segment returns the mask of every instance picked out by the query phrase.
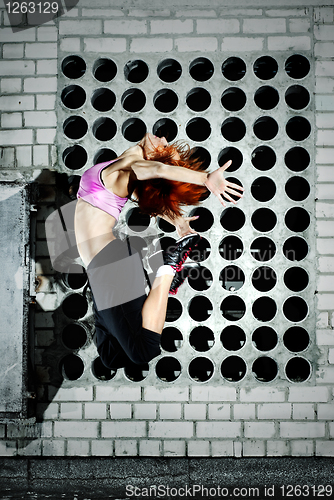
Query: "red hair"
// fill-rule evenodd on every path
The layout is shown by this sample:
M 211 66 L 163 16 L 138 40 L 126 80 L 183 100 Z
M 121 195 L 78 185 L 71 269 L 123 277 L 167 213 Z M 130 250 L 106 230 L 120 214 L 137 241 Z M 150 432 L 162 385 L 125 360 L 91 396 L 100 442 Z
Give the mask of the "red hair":
M 147 213 L 152 216 L 160 216 L 165 215 L 173 219 L 182 215 L 181 206 L 190 205 L 198 205 L 205 197 L 208 192 L 205 186 L 157 178 L 138 182 L 134 191 L 140 211 L 143 213 Z M 188 144 L 179 141 L 164 147 L 156 148 L 147 158 L 144 151 L 144 158 L 148 160 L 157 161 L 169 165 L 178 166 L 191 169 L 197 171 L 204 171 L 203 163 L 190 148 Z

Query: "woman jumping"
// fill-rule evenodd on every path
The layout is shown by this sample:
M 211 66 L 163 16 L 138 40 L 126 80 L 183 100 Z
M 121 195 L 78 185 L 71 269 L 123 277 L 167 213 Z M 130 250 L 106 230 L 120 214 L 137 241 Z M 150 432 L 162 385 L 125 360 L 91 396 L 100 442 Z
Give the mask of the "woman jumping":
M 169 144 L 166 139 L 147 134 L 138 144 L 128 149 L 116 159 L 93 166 L 82 175 L 77 196 L 75 215 L 75 236 L 80 257 L 87 268 L 87 273 L 93 296 L 97 348 L 102 361 L 107 368 L 116 369 L 133 363 L 140 364 L 146 363 L 160 354 L 160 339 L 165 320 L 169 293 L 175 291 L 185 279 L 186 273 L 181 273 L 190 250 L 197 244 L 200 238 L 190 227 L 189 223 L 197 217 L 182 217 L 181 205 L 197 205 L 208 190 L 218 198 L 221 204 L 225 206 L 223 198 L 234 203 L 232 196 L 242 197 L 243 188 L 224 179 L 224 171 L 230 166 L 231 161 L 209 174 L 202 170 L 201 163 L 193 158 L 190 148 L 179 143 Z M 142 213 L 161 217 L 175 225 L 179 239 L 172 248 L 157 255 L 160 259 L 150 292 L 146 296 L 144 273 L 139 254 L 126 243 L 115 237 L 113 229 L 125 204 L 130 197 L 134 197 Z

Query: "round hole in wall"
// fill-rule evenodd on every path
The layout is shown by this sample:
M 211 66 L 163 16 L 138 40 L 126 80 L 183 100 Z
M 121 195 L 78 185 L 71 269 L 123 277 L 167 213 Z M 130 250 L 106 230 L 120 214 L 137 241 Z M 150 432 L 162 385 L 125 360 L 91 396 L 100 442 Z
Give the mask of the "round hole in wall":
M 166 236 L 161 238 L 160 237 L 159 242 L 162 250 L 163 250 L 166 252 L 172 251 L 172 249 L 175 245 L 176 240 L 175 239 L 171 237 Z
M 163 329 L 161 336 L 161 347 L 166 351 L 171 352 L 175 352 L 182 347 L 183 340 L 183 336 L 181 332 L 177 328 L 173 327 L 167 327 Z
M 66 167 L 73 170 L 78 170 L 82 168 L 86 164 L 88 157 L 86 150 L 82 146 L 78 145 L 74 145 L 65 149 L 62 156 L 63 157 L 63 161 Z
M 200 326 L 193 329 L 190 334 L 189 339 L 190 344 L 196 351 L 203 352 L 210 350 L 213 346 L 215 342 L 214 335 L 211 329 L 205 326 Z
M 258 358 L 253 362 L 252 369 L 253 374 L 258 381 L 265 382 L 269 382 L 275 379 L 278 373 L 278 368 L 277 364 L 275 360 L 267 356 L 263 356 Z
M 72 289 L 76 290 L 81 288 L 86 284 L 87 280 L 87 275 L 85 269 L 80 265 L 76 265 L 74 266 L 72 265 L 70 273 L 64 273 L 62 276 L 64 282 L 66 286 Z
M 291 261 L 301 261 L 307 256 L 308 252 L 308 244 L 303 238 L 295 236 L 296 237 L 291 237 L 287 239 L 284 243 L 283 248 L 283 252 L 286 258 Z
M 245 345 L 246 341 L 246 337 L 245 333 L 242 328 L 236 325 L 228 325 L 221 333 L 220 339 L 224 348 L 230 351 L 237 351 L 241 349 Z
M 270 110 L 276 107 L 279 101 L 279 95 L 278 91 L 274 88 L 270 86 L 262 86 L 255 92 L 254 99 L 256 105 L 260 108 L 264 110 Z
M 263 176 L 258 178 L 254 180 L 251 186 L 251 194 L 257 201 L 262 202 L 266 202 L 270 200 L 275 196 L 276 192 L 276 184 L 271 178 Z
M 163 219 L 160 217 L 158 217 L 158 226 L 161 231 L 168 233 L 174 232 L 175 230 L 175 226 L 167 221 Z
M 293 85 L 286 90 L 285 96 L 285 100 L 289 107 L 295 110 L 300 110 L 305 108 L 309 104 L 310 100 L 310 95 L 308 91 L 305 87 L 298 85 Z
M 108 148 L 102 148 L 95 154 L 94 159 L 94 165 L 100 163 L 111 161 L 117 158 L 117 156 L 116 152 Z
M 234 147 L 228 147 L 226 148 L 225 148 L 219 153 L 218 158 L 218 163 L 220 167 L 222 166 L 230 160 L 232 160 L 232 163 L 228 168 L 226 172 L 230 173 L 235 171 L 239 169 L 243 162 L 243 156 L 240 150 Z
M 166 59 L 159 63 L 157 68 L 157 72 L 160 79 L 165 82 L 170 83 L 177 81 L 181 76 L 182 72 L 182 68 L 179 62 L 173 59 Z
M 269 351 L 275 348 L 278 342 L 278 338 L 277 334 L 274 329 L 268 326 L 263 326 L 256 329 L 253 333 L 252 337 L 252 341 L 256 349 L 260 351 Z
M 62 332 L 62 341 L 65 346 L 66 347 L 74 350 L 82 348 L 86 344 L 87 340 L 87 335 L 86 331 L 83 326 L 73 323 L 66 326 Z
M 220 273 L 219 280 L 223 288 L 226 290 L 233 292 L 240 289 L 244 285 L 245 279 L 245 275 L 241 268 L 237 266 L 233 265 L 226 266 Z
M 181 317 L 182 313 L 182 305 L 180 301 L 174 297 L 169 297 L 168 300 L 166 316 L 166 320 L 167 322 L 171 322 L 175 321 Z
M 100 58 L 94 62 L 92 70 L 94 78 L 101 82 L 108 82 L 114 79 L 117 73 L 117 67 L 114 61 L 110 59 L 106 58 Z
M 230 207 L 223 210 L 220 221 L 222 227 L 228 231 L 237 231 L 243 227 L 245 223 L 245 216 L 244 212 L 240 209 L 236 207 Z
M 261 262 L 265 262 L 271 260 L 275 256 L 276 252 L 276 246 L 273 240 L 267 237 L 257 237 L 252 243 L 250 247 L 251 254 L 254 259 Z
M 149 73 L 148 65 L 144 61 L 140 60 L 135 60 L 131 61 L 128 61 L 124 68 L 124 73 L 126 80 L 132 83 L 141 83 L 145 81 Z
M 156 363 L 155 369 L 157 376 L 160 380 L 167 382 L 172 382 L 180 376 L 181 372 L 181 364 L 175 357 L 165 356 L 158 360 L 157 365 Z
M 300 207 L 293 207 L 286 212 L 285 219 L 285 223 L 288 228 L 292 231 L 296 232 L 300 232 L 305 231 L 308 227 L 310 223 L 310 216 L 308 212 L 304 208 Z
M 240 180 L 234 177 L 226 177 L 226 181 L 233 183 L 239 186 L 243 187 L 243 186 Z M 231 198 L 236 201 L 237 201 L 241 198 L 240 197 L 231 193 L 228 193 Z M 237 189 L 236 192 L 239 192 Z M 241 190 L 240 193 L 242 194 Z M 229 200 L 225 200 L 228 201 L 229 203 Z M 233 189 L 235 189 L 234 187 Z
M 271 268 L 267 266 L 262 266 L 254 270 L 252 277 L 252 283 L 255 289 L 261 292 L 267 292 L 273 289 L 277 282 L 277 276 L 275 271 Z
M 210 136 L 211 132 L 211 125 L 205 118 L 197 117 L 190 120 L 189 121 L 186 126 L 186 132 L 188 136 L 191 140 L 200 142 L 206 140 Z
M 272 148 L 263 145 L 256 148 L 252 153 L 251 159 L 253 166 L 257 169 L 261 171 L 265 171 L 269 170 L 275 166 L 276 160 L 276 156 L 275 152 Z
M 84 364 L 82 359 L 78 356 L 74 354 L 69 354 L 62 359 L 60 363 L 60 371 L 63 377 L 68 380 L 78 380 L 82 375 L 84 371 Z
M 308 60 L 304 55 L 296 54 L 291 56 L 286 60 L 285 67 L 286 72 L 291 78 L 296 79 L 301 79 L 305 77 L 309 73 L 310 69 L 310 64 Z
M 186 102 L 188 107 L 192 110 L 196 112 L 201 112 L 207 110 L 211 103 L 211 96 L 209 92 L 205 89 L 200 87 L 196 87 L 189 91 L 186 97 Z
M 106 112 L 111 110 L 114 106 L 116 102 L 116 97 L 114 93 L 110 89 L 106 88 L 99 88 L 94 91 L 91 100 L 92 105 L 95 110 L 102 112 Z
M 264 232 L 268 232 L 272 230 L 276 225 L 277 221 L 277 217 L 275 213 L 271 209 L 267 208 L 260 208 L 255 211 L 252 215 L 251 220 L 253 226 L 257 231 Z
M 64 121 L 63 125 L 63 129 L 64 133 L 68 138 L 73 139 L 80 139 L 86 135 L 88 129 L 88 125 L 86 121 L 83 117 L 79 116 L 70 116 Z
M 145 123 L 141 119 L 137 118 L 130 118 L 124 122 L 122 126 L 122 133 L 125 139 L 131 142 L 137 142 L 141 140 L 144 136 L 146 134 L 147 130 Z
M 283 312 L 285 316 L 289 321 L 297 323 L 298 322 L 303 321 L 306 317 L 308 313 L 308 307 L 306 301 L 302 297 L 298 296 L 291 296 L 284 301 L 283 308 Z
M 197 232 L 203 232 L 208 230 L 212 227 L 214 222 L 214 218 L 211 211 L 204 207 L 199 207 L 194 209 L 193 209 L 190 214 L 191 217 L 196 216 L 200 217 L 197 220 L 191 221 L 190 226 Z
M 125 91 L 122 96 L 121 101 L 123 108 L 130 113 L 134 113 L 139 111 L 143 109 L 146 103 L 146 96 L 142 90 L 134 88 L 132 88 Z
M 299 292 L 303 290 L 307 287 L 309 282 L 309 278 L 308 274 L 306 270 L 300 267 L 292 267 L 287 269 L 284 275 L 284 283 L 288 289 L 295 292 Z
M 191 288 L 197 291 L 205 291 L 209 289 L 212 284 L 213 278 L 212 274 L 210 270 L 204 266 L 192 269 L 188 277 L 188 282 Z
M 207 297 L 201 296 L 197 296 L 190 300 L 189 307 L 189 314 L 192 319 L 199 322 L 207 320 L 211 316 L 213 308 L 211 301 Z
M 86 99 L 86 94 L 85 90 L 81 87 L 77 85 L 69 85 L 62 90 L 61 96 L 61 100 L 64 105 L 65 106 L 70 109 L 77 109 L 81 107 L 85 103 Z
M 306 139 L 310 134 L 311 130 L 311 126 L 309 121 L 305 118 L 300 116 L 297 116 L 290 118 L 286 125 L 286 132 L 289 138 L 295 141 L 302 141 Z
M 112 139 L 116 134 L 117 130 L 117 126 L 115 122 L 111 118 L 105 117 L 99 117 L 94 123 L 92 127 L 92 131 L 94 136 L 97 140 L 103 141 L 107 141 Z
M 75 319 L 79 319 L 85 316 L 88 310 L 88 306 L 87 301 L 82 295 L 77 293 L 74 293 L 67 296 L 62 303 L 62 309 L 64 313 L 68 318 Z
M 203 147 L 199 146 L 195 147 L 191 149 L 191 154 L 190 158 L 193 160 L 197 160 L 201 162 L 202 162 L 201 169 L 205 170 L 210 166 L 211 162 L 211 156 L 208 150 Z
M 237 87 L 232 87 L 225 90 L 222 95 L 221 100 L 222 105 L 226 110 L 234 112 L 242 109 L 245 105 L 247 100 L 246 95 L 243 90 Z
M 190 252 L 189 257 L 191 259 L 195 261 L 196 262 L 202 262 L 206 260 L 210 255 L 211 251 L 211 247 L 209 242 L 206 238 L 202 237 L 197 246 Z
M 148 214 L 144 214 L 140 211 L 138 207 L 129 210 L 126 215 L 126 221 L 131 230 L 137 232 L 141 232 L 145 230 L 149 226 L 150 222 L 150 217 Z
M 212 63 L 209 59 L 203 57 L 199 57 L 190 63 L 189 70 L 190 75 L 194 80 L 203 82 L 209 80 L 212 76 L 214 72 L 214 67 Z
M 242 298 L 236 295 L 230 295 L 223 300 L 220 307 L 223 317 L 229 321 L 236 321 L 242 318 L 246 311 L 246 306 Z
M 288 379 L 296 383 L 300 383 L 306 381 L 309 377 L 311 373 L 311 367 L 309 362 L 305 359 L 301 357 L 295 357 L 290 359 L 287 363 L 285 367 L 285 372 Z
M 295 172 L 300 172 L 304 170 L 309 166 L 310 162 L 310 156 L 307 150 L 301 147 L 293 147 L 286 153 L 285 158 L 285 163 L 287 167 L 291 170 Z
M 235 117 L 232 117 L 225 119 L 221 127 L 221 131 L 222 135 L 227 141 L 234 142 L 240 141 L 244 137 L 246 133 L 246 127 L 244 122 L 239 118 Z
M 190 378 L 191 378 L 197 382 L 204 382 L 210 379 L 214 372 L 214 366 L 211 360 L 207 358 L 203 357 L 197 357 L 192 360 L 189 365 L 188 369 Z
M 268 116 L 264 116 L 257 119 L 253 126 L 254 135 L 261 140 L 266 141 L 271 140 L 276 137 L 279 129 L 276 120 L 273 118 Z
M 80 57 L 75 55 L 70 55 L 65 58 L 62 63 L 61 68 L 64 75 L 68 78 L 73 79 L 77 79 L 81 77 L 85 74 L 86 70 L 86 64 L 84 60 Z
M 252 307 L 252 311 L 253 315 L 258 321 L 265 322 L 271 321 L 275 316 L 277 312 L 277 306 L 275 301 L 271 297 L 263 296 L 255 300 Z
M 275 77 L 277 73 L 278 69 L 278 65 L 275 59 L 269 56 L 262 56 L 256 60 L 253 66 L 253 70 L 258 79 L 265 80 L 269 80 Z
M 245 376 L 247 369 L 246 363 L 241 357 L 237 356 L 229 356 L 222 361 L 221 368 L 221 373 L 224 379 L 230 382 L 237 382 L 243 379 Z
M 303 201 L 309 196 L 310 192 L 310 186 L 308 182 L 304 177 L 298 176 L 293 177 L 289 178 L 285 185 L 285 191 L 289 198 L 295 201 Z
M 310 338 L 308 332 L 303 328 L 299 326 L 293 326 L 287 330 L 284 334 L 283 338 L 283 342 L 285 346 L 289 351 L 294 352 L 300 352 L 306 350 L 310 343 Z
M 179 100 L 177 94 L 173 90 L 169 89 L 161 89 L 154 95 L 153 102 L 156 109 L 161 112 L 166 113 L 174 111 L 178 104 Z
M 159 137 L 165 137 L 167 140 L 169 142 L 173 141 L 176 137 L 178 133 L 178 127 L 176 123 L 172 120 L 168 118 L 163 118 L 159 120 L 153 125 L 153 131 L 152 129 L 153 134 Z
M 139 364 L 132 363 L 128 365 L 124 368 L 125 377 L 126 376 L 130 381 L 135 382 L 140 382 L 144 380 L 147 376 L 149 372 L 149 366 L 147 363 L 138 365 Z
M 237 57 L 230 57 L 223 62 L 222 67 L 222 73 L 224 77 L 228 80 L 232 81 L 236 81 L 240 80 L 245 76 L 246 72 L 246 64 L 241 58 Z
M 117 372 L 117 370 L 110 369 L 103 365 L 102 361 L 100 357 L 97 357 L 92 363 L 92 370 L 93 376 L 99 380 L 104 381 L 108 381 L 114 378 Z
M 236 260 L 242 255 L 243 251 L 243 245 L 242 241 L 239 237 L 235 236 L 226 236 L 221 242 L 219 246 L 219 252 L 222 258 L 226 260 Z

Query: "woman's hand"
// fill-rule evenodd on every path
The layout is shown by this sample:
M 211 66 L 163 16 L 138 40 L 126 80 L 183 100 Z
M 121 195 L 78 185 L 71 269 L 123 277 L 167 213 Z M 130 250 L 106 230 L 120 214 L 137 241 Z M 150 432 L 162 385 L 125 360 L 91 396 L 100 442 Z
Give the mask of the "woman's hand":
M 227 200 L 235 204 L 237 202 L 229 195 L 234 195 L 240 198 L 244 195 L 237 191 L 244 191 L 244 188 L 234 183 L 228 182 L 224 177 L 224 171 L 231 165 L 232 161 L 230 160 L 221 167 L 208 175 L 205 185 L 211 193 L 212 193 L 218 198 L 220 202 L 224 207 L 226 206 L 222 196 Z
M 177 218 L 174 222 L 175 227 L 179 238 L 181 238 L 189 234 L 196 234 L 196 230 L 195 232 L 190 226 L 190 222 L 194 220 L 198 219 L 199 216 L 195 216 L 191 217 L 183 217 Z

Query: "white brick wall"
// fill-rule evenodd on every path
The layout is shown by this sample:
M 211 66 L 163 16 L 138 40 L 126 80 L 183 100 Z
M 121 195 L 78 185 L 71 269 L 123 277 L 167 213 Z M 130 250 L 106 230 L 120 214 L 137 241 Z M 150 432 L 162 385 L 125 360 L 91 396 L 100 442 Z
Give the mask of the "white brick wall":
M 0 37 L 2 59 L 0 63 L 0 121 L 0 174 L 2 179 L 11 171 L 19 178 L 21 169 L 35 176 L 38 168 L 57 167 L 55 156 L 57 78 L 60 55 L 82 52 L 89 64 L 100 55 L 152 58 L 157 61 L 167 57 L 210 56 L 210 52 L 221 52 L 222 60 L 228 55 L 259 54 L 274 52 L 281 55 L 314 50 L 315 82 L 316 143 L 315 156 L 309 168 L 317 169 L 316 197 L 317 267 L 317 300 L 318 325 L 316 340 L 319 347 L 319 368 L 313 385 L 299 384 L 281 388 L 278 383 L 250 388 L 222 385 L 199 384 L 189 387 L 175 383 L 165 387 L 139 384 L 113 385 L 113 381 L 92 385 L 82 380 L 80 387 L 71 387 L 69 380 L 58 388 L 49 385 L 47 392 L 40 391 L 39 416 L 43 415 L 44 423 L 27 426 L 1 426 L 0 455 L 87 456 L 236 456 L 334 456 L 333 396 L 334 372 L 334 202 L 334 176 L 333 172 L 334 144 L 333 126 L 334 116 L 334 8 L 313 0 L 315 5 L 282 7 L 270 1 L 260 6 L 247 1 L 244 8 L 225 8 L 221 5 L 197 2 L 196 6 L 169 7 L 167 0 L 163 9 L 141 9 L 128 5 L 123 8 L 106 8 L 101 0 L 93 8 L 86 2 L 59 19 L 59 26 L 53 23 L 15 33 L 10 28 L 7 16 L 3 14 Z M 53 338 L 54 319 L 52 311 L 39 311 L 36 315 L 37 340 L 44 348 Z M 43 381 L 50 381 L 50 372 L 39 365 L 36 370 Z M 37 235 L 40 244 L 45 238 L 44 225 L 40 223 Z M 51 185 L 44 198 L 54 201 L 54 191 Z

